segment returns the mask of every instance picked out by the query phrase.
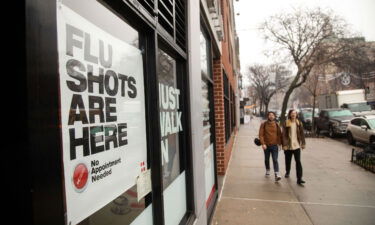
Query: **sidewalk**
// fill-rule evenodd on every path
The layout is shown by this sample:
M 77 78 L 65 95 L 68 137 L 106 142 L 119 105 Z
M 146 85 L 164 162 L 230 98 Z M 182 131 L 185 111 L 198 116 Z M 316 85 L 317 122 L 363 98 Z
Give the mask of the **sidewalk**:
M 349 163 L 350 146 L 327 138 L 323 139 L 307 139 L 307 149 L 302 154 L 302 164 L 304 168 L 305 187 L 301 187 L 296 184 L 295 163 L 293 158 L 291 176 L 288 180 L 283 177 L 281 181 L 275 182 L 273 174 L 269 177 L 265 177 L 264 158 L 263 151 L 252 143 L 257 134 L 261 120 L 255 117 L 250 124 L 241 126 L 235 141 L 234 151 L 225 177 L 223 181 L 223 185 L 212 221 L 212 225 L 249 225 L 269 225 L 303 225 L 320 224 L 324 225 L 343 224 L 374 224 L 375 218 L 375 175 Z M 279 164 L 281 175 L 285 173 L 284 153 L 279 151 Z M 332 153 L 327 154 L 328 150 Z

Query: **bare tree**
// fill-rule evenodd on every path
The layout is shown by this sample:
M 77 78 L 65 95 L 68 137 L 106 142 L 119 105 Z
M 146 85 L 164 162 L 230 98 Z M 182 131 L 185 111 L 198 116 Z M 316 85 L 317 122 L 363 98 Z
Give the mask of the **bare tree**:
M 350 39 L 343 39 L 347 33 L 345 22 L 329 11 L 325 12 L 319 8 L 316 8 L 311 10 L 295 9 L 293 13 L 281 14 L 272 16 L 263 23 L 260 28 L 264 35 L 265 39 L 275 42 L 279 47 L 280 51 L 285 50 L 286 55 L 290 57 L 296 68 L 295 76 L 285 93 L 282 106 L 281 121 L 285 121 L 285 114 L 288 102 L 293 90 L 301 86 L 307 79 L 313 67 L 319 64 L 330 62 L 347 52 L 349 47 Z
M 317 97 L 320 93 L 320 85 L 319 85 L 321 80 L 320 80 L 322 76 L 325 72 L 325 66 L 323 65 L 319 65 L 321 66 L 316 66 L 312 71 L 310 76 L 307 79 L 303 86 L 311 95 L 313 97 L 312 102 L 312 109 L 313 107 L 312 114 L 312 122 L 311 126 L 312 130 L 312 133 L 315 134 L 315 120 L 314 122 L 316 103 Z
M 249 78 L 252 83 L 252 86 L 256 93 L 257 98 L 259 99 L 259 112 L 261 115 L 264 111 L 263 110 L 264 101 L 265 97 L 265 92 L 268 92 L 268 90 L 271 85 L 268 81 L 267 78 L 266 68 L 262 65 L 254 65 L 249 67 L 249 73 L 250 71 Z
M 278 64 L 273 64 L 268 66 L 262 65 L 254 65 L 249 67 L 249 79 L 253 82 L 253 86 L 256 91 L 260 101 L 260 110 L 263 114 L 267 114 L 270 101 L 273 96 L 279 91 L 283 89 L 286 85 L 286 81 L 285 77 L 291 73 L 283 66 Z M 264 110 L 262 109 L 264 105 Z
M 248 89 L 248 96 L 249 96 L 251 101 L 251 105 L 257 105 L 257 101 L 259 101 L 259 99 L 258 92 L 257 92 L 255 87 L 252 85 L 253 86 L 248 86 L 247 91 Z M 256 106 L 255 108 L 255 113 L 257 113 Z

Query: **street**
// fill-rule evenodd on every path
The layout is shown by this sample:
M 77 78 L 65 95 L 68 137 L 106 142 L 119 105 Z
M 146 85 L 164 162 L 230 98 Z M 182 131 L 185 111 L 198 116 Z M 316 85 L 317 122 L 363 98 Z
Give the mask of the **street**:
M 249 124 L 242 125 L 236 138 L 234 149 L 227 173 L 223 181 L 222 191 L 212 220 L 212 225 L 221 224 L 282 224 L 289 225 L 293 224 L 336 225 L 352 224 L 359 225 L 375 225 L 375 175 L 350 162 L 351 152 L 352 147 L 343 138 L 331 139 L 327 137 L 319 138 L 307 138 L 307 147 L 302 153 L 303 177 L 306 183 L 303 187 L 296 184 L 295 164 L 293 159 L 290 178 L 283 178 L 278 182 L 273 181 L 275 176 L 265 177 L 264 156 L 261 148 L 253 144 L 253 139 L 258 136 L 258 131 L 261 120 L 255 117 Z M 281 175 L 285 175 L 285 164 L 283 151 L 279 151 L 279 163 Z

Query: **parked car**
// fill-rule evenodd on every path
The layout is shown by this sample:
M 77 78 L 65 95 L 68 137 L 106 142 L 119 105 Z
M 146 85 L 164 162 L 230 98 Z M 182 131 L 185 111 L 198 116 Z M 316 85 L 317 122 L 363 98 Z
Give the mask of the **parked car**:
M 303 123 L 303 127 L 307 130 L 311 130 L 312 126 L 312 109 L 311 111 L 309 110 L 301 110 L 299 114 L 299 120 Z
M 355 145 L 356 141 L 369 144 L 374 143 L 375 143 L 375 115 L 367 115 L 369 116 L 358 117 L 351 120 L 348 126 L 347 131 L 347 139 L 349 143 L 350 144 Z
M 307 111 L 312 112 L 313 110 L 313 108 L 309 107 L 311 108 L 300 108 L 300 112 L 306 112 Z M 317 116 L 318 116 L 319 112 L 319 107 L 318 109 L 316 106 L 314 115 Z
M 366 103 L 368 102 L 363 102 L 359 103 L 350 103 L 348 104 L 346 103 L 341 106 L 341 108 L 345 108 L 348 109 L 356 116 L 371 115 L 375 115 L 375 110 L 372 110 L 371 106 Z
M 334 137 L 338 134 L 346 134 L 347 132 L 347 127 L 351 119 L 355 118 L 353 114 L 350 110 L 337 108 L 338 109 L 322 109 L 319 114 L 318 118 L 314 118 L 315 122 L 315 130 L 318 135 L 321 131 L 328 131 L 328 133 L 330 137 Z

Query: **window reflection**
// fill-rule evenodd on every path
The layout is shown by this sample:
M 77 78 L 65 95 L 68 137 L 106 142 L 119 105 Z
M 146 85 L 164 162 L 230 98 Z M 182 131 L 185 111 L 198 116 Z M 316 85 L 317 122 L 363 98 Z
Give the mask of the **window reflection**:
M 180 173 L 180 161 L 179 132 L 181 128 L 179 125 L 181 113 L 179 109 L 179 100 L 180 96 L 176 78 L 176 61 L 162 50 L 158 50 L 158 64 L 159 62 L 158 71 L 159 86 L 160 118 L 162 154 L 163 174 L 163 189 L 165 190 L 176 178 Z
M 200 34 L 201 53 L 201 69 L 202 81 L 201 85 L 202 91 L 202 111 L 203 133 L 204 152 L 205 174 L 205 178 L 206 206 L 209 207 L 212 203 L 213 195 L 216 191 L 215 186 L 215 173 L 214 162 L 215 158 L 214 149 L 214 136 L 213 138 L 214 127 L 212 126 L 213 122 L 213 113 L 211 110 L 213 107 L 213 85 L 209 78 L 212 78 L 212 73 L 210 59 L 210 42 L 205 36 L 204 32 L 202 30 Z
M 207 72 L 208 72 L 207 69 L 208 68 L 207 65 L 208 61 L 207 60 L 207 47 L 206 40 L 202 32 L 200 34 L 200 52 L 201 58 L 200 56 L 201 62 L 201 72 L 203 76 L 207 76 L 208 75 Z
M 83 221 L 78 225 L 118 225 L 131 224 L 142 212 L 146 206 L 145 198 L 138 202 L 137 197 L 137 192 L 136 185 L 135 185 L 112 201 Z
M 206 36 L 203 32 L 200 32 L 200 50 L 201 68 L 201 73 L 203 77 L 207 77 L 212 78 L 211 60 L 211 56 L 210 52 L 211 50 L 209 38 L 208 40 Z
M 62 3 L 63 4 L 71 9 L 94 24 L 101 29 L 109 33 L 113 36 L 135 47 L 139 48 L 139 41 L 138 32 L 132 28 L 132 27 L 125 23 L 123 19 L 116 16 L 111 10 L 95 0 L 63 0 Z

